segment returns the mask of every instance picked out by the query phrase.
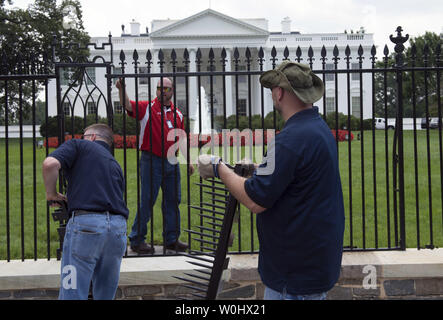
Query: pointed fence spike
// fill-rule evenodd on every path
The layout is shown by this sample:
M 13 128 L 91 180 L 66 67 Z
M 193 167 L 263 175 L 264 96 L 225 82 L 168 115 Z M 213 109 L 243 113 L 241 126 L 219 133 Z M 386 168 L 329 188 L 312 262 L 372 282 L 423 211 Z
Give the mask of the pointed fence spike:
M 376 47 L 374 44 L 371 49 L 371 55 L 375 57 L 376 55 Z
M 383 52 L 386 57 L 389 55 L 389 49 L 387 45 L 385 45 L 384 50 Z
M 273 48 L 271 50 L 271 55 L 274 59 L 277 55 L 277 51 L 274 45 Z
M 262 47 L 260 47 L 258 55 L 260 59 L 263 59 L 264 57 L 264 51 Z
M 324 59 L 325 58 L 327 54 L 326 48 L 323 44 L 323 46 L 321 50 L 321 55 Z

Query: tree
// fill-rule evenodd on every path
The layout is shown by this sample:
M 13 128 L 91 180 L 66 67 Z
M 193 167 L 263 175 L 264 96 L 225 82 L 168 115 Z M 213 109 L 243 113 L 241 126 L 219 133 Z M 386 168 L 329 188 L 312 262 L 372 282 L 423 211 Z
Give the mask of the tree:
M 437 71 L 428 71 L 425 78 L 425 71 L 405 71 L 403 74 L 403 117 L 413 117 L 415 103 L 415 113 L 416 117 L 425 117 L 428 109 L 429 116 L 437 116 L 438 112 L 437 85 Z M 405 52 L 406 61 L 408 67 L 436 67 L 438 62 L 436 54 L 437 50 L 441 50 L 442 43 L 438 34 L 426 31 L 425 35 L 410 39 L 408 47 Z M 396 117 L 397 97 L 396 73 L 393 71 L 375 73 L 375 113 L 376 117 L 386 117 L 391 118 Z M 385 53 L 384 61 L 380 61 L 376 63 L 377 68 L 388 68 L 395 64 L 395 53 L 391 53 L 388 57 Z M 414 76 L 414 82 L 412 81 Z
M 13 0 L 0 0 L 0 47 L 2 54 L 0 58 L 0 69 L 2 74 L 23 74 L 36 72 L 31 67 L 41 65 L 52 58 L 52 45 L 55 39 L 60 43 L 76 43 L 80 46 L 58 45 L 54 47 L 56 56 L 63 60 L 71 59 L 77 61 L 86 60 L 89 54 L 89 50 L 80 48 L 86 47 L 90 39 L 83 26 L 81 6 L 79 0 L 65 0 L 58 6 L 55 0 L 37 0 L 25 10 L 16 8 L 12 9 L 6 8 L 6 3 L 13 4 Z M 32 81 L 8 81 L 8 111 L 10 123 L 16 122 L 19 117 L 19 100 L 22 100 L 23 115 L 27 118 L 31 110 L 32 96 Z M 4 116 L 5 96 L 5 81 L 0 81 L 0 114 Z M 36 95 L 42 89 L 42 84 L 37 82 Z M 69 22 L 65 20 L 69 15 Z

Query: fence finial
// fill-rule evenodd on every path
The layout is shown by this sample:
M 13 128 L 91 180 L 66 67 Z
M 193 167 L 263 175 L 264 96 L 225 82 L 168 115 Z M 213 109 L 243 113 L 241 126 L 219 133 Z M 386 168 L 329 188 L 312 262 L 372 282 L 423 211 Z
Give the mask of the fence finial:
M 390 41 L 397 45 L 395 45 L 394 50 L 396 53 L 396 64 L 398 67 L 402 67 L 404 63 L 404 58 L 403 53 L 405 48 L 403 44 L 409 39 L 409 34 L 406 34 L 406 36 L 402 36 L 402 32 L 403 30 L 401 26 L 398 26 L 396 30 L 398 36 L 394 37 L 392 36 L 394 35 L 390 35 Z

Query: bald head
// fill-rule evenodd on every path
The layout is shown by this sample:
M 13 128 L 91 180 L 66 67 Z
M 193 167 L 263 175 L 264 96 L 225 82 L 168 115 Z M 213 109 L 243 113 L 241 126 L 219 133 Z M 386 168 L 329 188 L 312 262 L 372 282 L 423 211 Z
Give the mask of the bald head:
M 157 86 L 156 94 L 157 98 L 162 104 L 164 106 L 170 106 L 172 97 L 173 95 L 173 83 L 171 79 L 169 78 L 164 78 L 160 80 L 159 79 Z

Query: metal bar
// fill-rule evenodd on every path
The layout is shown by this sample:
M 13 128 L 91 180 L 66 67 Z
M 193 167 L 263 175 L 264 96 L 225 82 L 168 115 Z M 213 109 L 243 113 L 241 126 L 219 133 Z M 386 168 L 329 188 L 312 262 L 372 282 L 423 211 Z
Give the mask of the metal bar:
M 176 276 L 174 276 L 172 277 L 182 281 L 188 282 L 192 284 L 200 285 L 201 286 L 208 287 L 208 284 L 206 283 L 185 278 Z
M 230 231 L 231 231 L 236 207 L 238 202 L 231 194 L 229 200 L 228 206 L 226 210 L 227 213 L 223 223 L 222 230 L 225 231 L 221 233 L 219 243 L 217 247 L 216 254 L 214 261 L 214 265 L 209 287 L 207 293 L 206 298 L 212 300 L 216 298 L 220 281 L 222 274 L 223 269 L 226 261 L 226 254 L 229 241 Z M 241 175 L 242 171 L 241 166 L 236 166 L 234 173 Z
M 198 275 L 184 272 L 185 275 L 199 279 L 203 280 L 208 281 L 211 279 L 209 278 Z
M 210 241 L 202 239 L 193 238 L 193 240 L 195 240 L 201 243 L 209 244 L 215 246 L 217 246 L 218 243 L 213 241 Z
M 360 134 L 361 144 L 360 142 L 361 148 L 361 167 L 362 183 L 361 181 L 362 187 L 362 226 L 363 248 L 367 247 L 366 246 L 366 210 L 365 187 L 365 170 L 364 141 L 363 117 L 363 75 L 361 71 L 359 74 L 359 80 L 360 94 L 359 98 L 360 106 Z M 361 54 L 358 58 L 359 62 L 359 69 L 362 70 L 362 59 Z
M 206 179 L 206 181 L 217 184 L 222 185 L 224 185 L 224 183 L 220 181 L 218 181 L 214 179 Z
M 203 233 L 190 230 L 184 230 L 184 232 L 188 232 L 192 234 L 198 235 L 202 237 L 206 237 L 214 239 L 218 239 L 219 237 L 217 236 L 212 235 L 214 234 L 210 235 L 212 234 L 207 234 Z
M 225 210 L 225 207 L 216 205 L 215 204 L 205 203 L 206 202 L 202 203 L 202 205 L 209 206 L 211 207 Z M 222 214 L 224 215 L 224 213 L 219 213 Z
M 347 119 L 348 139 L 348 176 L 349 182 L 348 180 L 349 190 L 349 225 L 350 247 L 353 248 L 353 240 L 354 242 L 353 235 L 353 209 L 352 186 L 352 150 L 351 145 L 352 141 L 351 136 L 351 108 L 350 77 L 350 73 L 347 73 L 346 78 L 347 76 L 347 109 L 348 115 Z M 347 71 L 350 67 L 349 59 L 349 55 L 346 59 Z
M 388 138 L 388 113 L 387 90 L 387 73 L 388 72 L 384 71 L 383 76 L 383 90 L 385 118 L 385 127 L 384 131 L 385 135 L 385 160 L 386 182 L 386 192 L 387 208 L 386 212 L 387 222 L 387 239 L 388 247 L 391 247 L 391 235 L 390 212 L 391 207 L 390 200 L 390 187 L 389 160 L 388 153 L 389 155 Z M 384 60 L 385 64 L 385 68 L 387 68 L 388 62 L 387 50 L 385 50 L 385 56 Z
M 54 79 L 57 77 L 53 74 L 49 74 L 33 75 L 19 74 L 21 75 L 0 75 L 0 81 L 15 81 L 24 80 L 22 81 L 31 80 L 39 80 Z
M 193 255 L 184 253 L 181 255 L 189 258 L 191 258 L 196 259 L 202 261 L 207 262 L 212 264 L 214 261 L 214 260 L 207 259 L 200 257 L 196 255 Z
M 136 173 L 137 171 L 136 180 L 136 184 L 137 188 L 136 192 L 137 200 L 137 213 L 141 218 L 140 205 L 140 180 L 141 176 L 140 171 L 140 132 L 139 109 L 139 94 L 138 81 L 138 77 L 134 77 L 135 95 L 135 103 L 136 107 L 135 110 L 136 132 Z M 134 71 L 137 75 L 139 71 L 137 57 L 135 50 L 133 55 L 134 61 L 133 63 L 134 67 Z M 137 226 L 137 235 L 140 236 L 140 217 Z M 121 111 L 126 114 L 126 109 Z M 125 137 L 126 135 L 126 129 L 125 131 Z M 125 142 L 126 144 L 126 137 Z
M 338 49 L 336 45 L 333 52 L 334 58 L 333 57 L 334 65 L 334 71 L 336 71 L 334 74 L 334 79 L 335 79 L 334 83 L 335 93 L 335 131 L 336 141 L 337 155 L 337 160 L 338 158 L 339 152 L 338 125 L 339 127 L 338 108 L 338 72 L 337 74 L 338 66 L 338 60 L 341 58 L 338 58 Z M 346 69 L 347 73 L 350 71 Z
M 21 79 L 19 82 L 19 132 L 20 130 L 19 137 L 20 145 L 19 149 L 20 155 L 20 219 L 21 241 L 21 258 L 23 262 L 25 259 L 25 240 L 24 227 L 25 223 L 24 219 L 24 170 L 23 139 L 23 83 Z
M 45 83 L 45 125 L 46 123 L 45 130 L 45 135 L 46 145 L 45 152 L 46 158 L 49 154 L 49 147 L 48 126 L 48 106 L 49 96 L 48 85 L 48 81 L 46 78 Z M 49 206 L 47 202 L 46 204 L 46 228 L 47 236 L 46 234 L 47 248 L 47 258 L 49 262 L 51 258 L 51 254 L 50 249 L 51 251 L 50 243 L 50 219 Z
M 219 233 L 222 231 L 210 228 L 208 228 L 201 226 L 197 226 L 197 228 L 201 228 L 200 229 L 212 232 L 216 232 Z
M 224 194 L 221 194 L 213 192 L 205 191 L 202 193 L 209 194 L 215 196 L 222 197 L 226 199 L 228 197 Z
M 441 204 L 441 208 L 443 208 L 443 144 L 442 131 L 443 127 L 442 120 L 442 115 L 441 82 L 441 70 L 437 68 L 437 80 L 436 84 L 437 98 L 438 116 L 439 120 L 438 124 L 439 134 L 438 133 L 439 139 L 439 147 L 440 169 L 440 190 Z M 438 52 L 435 59 L 437 66 L 441 63 L 441 50 L 435 50 Z M 443 222 L 443 209 L 441 214 L 441 218 Z M 438 48 L 442 49 L 441 48 L 440 43 Z M 441 229 L 443 235 L 443 226 Z
M 208 212 L 221 215 L 224 216 L 225 214 L 226 213 L 216 211 L 196 206 L 192 206 L 192 204 L 190 207 L 197 210 Z
M 374 231 L 375 247 L 378 248 L 378 225 L 377 202 L 377 189 L 376 158 L 376 139 L 375 134 L 376 136 L 375 125 L 376 125 L 375 118 L 375 108 L 376 110 L 375 101 L 376 101 L 375 96 L 375 74 L 372 74 L 371 80 L 372 90 L 372 157 L 373 169 L 372 173 L 373 177 L 373 187 L 374 221 Z M 373 56 L 371 57 L 372 63 L 372 68 L 375 68 L 375 47 L 373 47 Z
M 415 86 L 415 73 L 413 70 L 411 73 L 411 81 L 412 103 L 412 107 L 414 123 L 414 132 L 413 136 L 414 144 L 414 173 L 415 187 L 416 221 L 416 230 L 417 244 L 417 248 L 420 248 L 420 219 L 419 198 L 420 200 L 418 185 L 418 164 L 417 135 L 416 112 L 417 107 L 416 102 L 416 91 L 414 90 Z M 415 56 L 412 59 L 412 65 L 415 66 Z
M 217 187 L 201 183 L 196 183 L 196 185 L 212 189 L 223 191 L 229 191 L 225 188 Z
M 201 85 L 201 75 L 197 74 L 197 81 L 198 109 L 198 119 L 199 121 L 198 132 L 199 141 L 202 133 L 202 106 Z M 201 73 L 201 51 L 199 48 L 196 53 L 196 63 L 197 73 Z M 202 186 L 199 186 L 200 207 L 202 207 L 201 203 L 203 202 L 203 190 Z M 202 226 L 203 222 L 203 217 L 200 217 L 200 223 Z M 199 180 L 201 185 L 203 181 L 200 175 Z M 198 147 L 200 151 L 200 145 L 198 141 Z M 204 248 L 200 246 L 201 250 Z
M 183 284 L 181 286 L 194 290 L 201 292 L 205 292 L 206 294 L 206 289 L 204 289 L 197 287 Z
M 429 246 L 433 247 L 433 220 L 432 222 L 433 214 L 432 190 L 432 181 L 431 177 L 432 173 L 431 166 L 431 155 L 430 148 L 431 150 L 430 137 L 430 128 L 429 121 L 430 115 L 429 111 L 428 86 L 428 73 L 425 69 L 424 76 L 424 80 L 425 102 L 425 106 L 427 122 L 426 134 L 427 152 L 428 186 L 429 220 L 429 239 L 430 243 Z M 425 67 L 427 67 L 428 60 L 425 57 L 424 62 Z
M 202 245 L 199 247 L 203 250 L 208 250 L 212 252 L 215 252 L 214 248 L 212 248 L 206 247 Z
M 180 225 L 180 214 L 178 196 L 178 173 L 179 166 L 178 164 L 174 166 L 174 188 L 175 212 L 176 216 L 175 219 L 176 225 L 175 238 L 179 241 Z M 174 122 L 174 128 L 177 128 L 177 108 L 178 108 L 176 100 L 176 75 L 175 77 L 176 69 L 176 61 L 175 50 L 173 49 L 171 54 L 172 58 L 173 78 L 172 76 L 173 92 L 173 100 L 174 108 L 173 112 Z M 177 136 L 175 136 L 175 143 L 177 143 Z M 186 170 L 188 176 L 189 174 L 189 170 Z
M 222 203 L 223 204 L 227 204 L 228 202 L 223 200 L 212 198 L 214 199 L 210 199 L 213 200 L 215 202 Z M 222 196 L 227 197 L 225 195 Z
M 149 202 L 150 212 L 151 216 L 150 217 L 151 222 L 150 227 L 150 231 L 151 235 L 150 244 L 152 248 L 154 245 L 154 226 L 155 222 L 154 213 L 153 185 L 153 181 L 152 177 L 154 176 L 153 167 L 152 157 L 149 162 L 149 168 L 150 176 L 149 180 L 150 188 L 150 198 Z M 152 109 L 153 108 L 149 107 L 149 117 L 150 121 L 148 121 L 149 137 L 149 150 L 153 151 L 152 130 Z M 151 78 L 149 78 L 148 85 L 148 99 L 152 107 L 152 95 L 151 93 L 152 89 Z M 148 73 L 152 72 L 151 71 L 151 62 L 152 61 L 148 60 L 147 65 Z
M 223 227 L 223 225 L 212 222 L 206 221 L 205 223 L 209 224 L 213 226 L 219 227 Z
M 185 78 L 185 88 L 186 110 L 186 124 L 185 128 L 186 134 L 187 139 L 186 140 L 187 162 L 188 166 L 191 163 L 190 158 L 190 121 L 189 98 L 189 78 L 187 75 Z M 187 209 L 188 225 L 188 229 L 191 229 L 191 210 L 190 206 L 191 202 L 190 196 L 191 198 L 190 186 L 191 182 L 190 181 L 190 176 L 188 173 L 187 178 Z M 184 58 L 185 68 L 186 72 L 189 71 L 189 54 L 186 48 L 184 54 Z M 193 248 L 192 247 L 191 238 L 191 234 L 188 234 L 188 239 L 189 249 Z
M 212 271 L 213 267 L 214 266 L 210 266 L 203 264 L 192 261 L 187 261 L 187 262 L 196 266 L 202 267 L 204 268 L 211 269 Z
M 200 216 L 204 218 L 212 219 L 214 221 L 222 221 L 225 219 L 214 217 L 216 216 L 210 216 L 202 214 L 197 214 Z M 207 210 L 202 210 L 205 211 Z
M 189 253 L 192 254 L 204 255 L 214 258 L 215 256 L 216 255 L 206 252 L 205 252 L 194 250 L 189 250 Z
M 36 84 L 34 79 L 32 82 L 32 120 L 33 128 L 32 132 L 33 152 L 33 197 L 33 218 L 34 226 L 33 224 L 34 232 L 34 239 L 33 237 L 34 245 L 34 259 L 36 262 L 38 258 L 37 241 L 37 191 L 36 168 L 36 134 L 35 130 L 36 114 Z
M 5 173 L 6 195 L 5 193 L 6 199 L 6 212 L 5 210 L 6 218 L 6 241 L 7 261 L 9 262 L 11 258 L 10 245 L 11 247 L 10 226 L 10 211 L 9 176 L 9 131 L 8 127 L 9 123 L 9 110 L 8 97 L 9 93 L 8 86 L 8 81 L 5 81 Z

